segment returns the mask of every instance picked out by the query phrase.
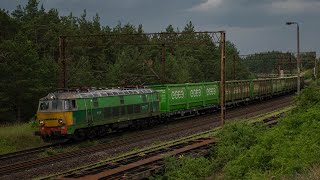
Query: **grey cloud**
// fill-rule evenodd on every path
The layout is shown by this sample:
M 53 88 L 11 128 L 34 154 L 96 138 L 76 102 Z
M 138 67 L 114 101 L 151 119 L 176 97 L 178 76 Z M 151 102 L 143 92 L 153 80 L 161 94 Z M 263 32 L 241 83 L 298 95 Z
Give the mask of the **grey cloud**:
M 119 20 L 123 23 L 129 22 L 135 25 L 142 24 L 144 28 L 147 32 L 156 32 L 164 30 L 169 24 L 182 29 L 187 22 L 191 20 L 198 30 L 220 30 L 224 28 L 227 30 L 227 36 L 230 40 L 235 42 L 237 46 L 243 53 L 247 53 L 265 50 L 294 50 L 295 44 L 294 36 L 295 28 L 283 25 L 287 21 L 299 21 L 301 28 L 301 48 L 304 50 L 314 50 L 318 45 L 320 38 L 317 34 L 320 30 L 320 24 L 317 23 L 320 15 L 320 11 L 311 11 L 307 10 L 299 12 L 293 11 L 272 11 L 272 3 L 279 2 L 289 2 L 318 3 L 320 0 L 222 0 L 222 4 L 205 12 L 196 12 L 188 11 L 192 8 L 206 2 L 206 0 L 104 0 L 41 0 L 46 9 L 53 8 L 57 8 L 62 15 L 67 15 L 71 12 L 78 16 L 86 9 L 88 14 L 89 19 L 97 13 L 101 16 L 101 21 L 103 25 L 114 26 Z M 10 10 L 15 9 L 16 5 L 21 4 L 25 5 L 28 0 L 0 0 L 0 7 Z

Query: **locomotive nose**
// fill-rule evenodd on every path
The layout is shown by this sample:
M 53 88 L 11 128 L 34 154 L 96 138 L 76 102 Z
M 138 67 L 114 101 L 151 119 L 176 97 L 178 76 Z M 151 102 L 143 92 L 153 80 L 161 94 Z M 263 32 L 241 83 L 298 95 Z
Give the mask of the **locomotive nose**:
M 55 113 L 51 112 L 52 113 L 39 113 L 37 114 L 38 120 L 38 122 L 40 126 L 49 127 L 54 127 L 63 126 L 67 124 L 72 124 L 72 114 L 71 116 L 69 112 L 59 112 Z
M 72 116 L 71 112 L 39 112 L 37 115 L 38 122 L 40 127 L 39 132 L 37 132 L 44 140 L 48 141 L 65 137 L 68 133 L 68 125 L 72 125 Z

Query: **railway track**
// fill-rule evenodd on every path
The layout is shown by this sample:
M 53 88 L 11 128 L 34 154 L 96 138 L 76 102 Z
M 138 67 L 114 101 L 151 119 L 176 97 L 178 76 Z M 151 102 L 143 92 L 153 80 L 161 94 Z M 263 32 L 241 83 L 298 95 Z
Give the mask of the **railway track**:
M 50 148 L 52 148 L 57 147 L 62 145 L 59 144 L 55 144 L 53 145 L 49 145 L 35 148 L 23 150 L 22 151 L 18 151 L 10 153 L 0 155 L 0 161 L 2 161 L 10 159 L 17 158 L 23 156 L 29 155 L 30 154 L 39 153 L 44 151 Z
M 156 167 L 163 167 L 164 164 L 163 159 L 168 156 L 186 155 L 186 154 L 190 155 L 192 153 L 199 153 L 199 151 L 204 151 L 210 149 L 212 144 L 216 143 L 215 139 L 209 138 L 201 138 L 197 139 L 194 139 L 178 141 L 173 144 L 168 145 L 163 147 L 159 146 L 159 147 L 153 149 L 131 154 L 117 159 L 113 159 L 100 164 L 93 167 L 88 167 L 84 169 L 79 169 L 75 172 L 66 173 L 62 176 L 55 177 L 55 178 L 72 179 L 78 178 L 87 179 L 120 179 L 124 177 L 130 178 L 128 177 L 134 174 L 136 178 L 138 173 L 139 174 L 150 168 L 154 169 Z M 144 178 L 140 176 L 139 178 Z
M 193 155 L 202 156 L 208 154 L 208 150 L 217 142 L 214 138 L 208 138 L 203 136 L 212 134 L 217 129 L 204 132 L 191 136 L 174 141 L 167 144 L 161 145 L 123 156 L 111 159 L 84 167 L 51 176 L 45 177 L 41 179 L 45 179 L 82 179 L 140 179 L 147 178 L 163 170 L 165 165 L 164 158 L 168 156 Z M 280 114 L 278 115 L 272 116 L 265 119 L 263 121 L 266 126 L 271 126 L 277 123 L 278 118 L 283 116 Z
M 73 157 L 80 156 L 86 154 L 90 154 L 104 150 L 112 149 L 119 146 L 123 146 L 129 144 L 133 142 L 143 141 L 147 139 L 158 138 L 156 137 L 169 135 L 183 130 L 192 128 L 197 127 L 205 127 L 209 128 L 213 126 L 219 126 L 219 116 L 210 114 L 210 115 L 196 117 L 197 121 L 193 119 L 184 123 L 176 123 L 172 125 L 170 123 L 170 127 L 163 126 L 157 130 L 153 130 L 145 132 L 139 132 L 135 135 L 128 137 L 121 138 L 121 137 L 115 139 L 109 143 L 103 144 L 97 146 L 85 148 L 75 151 L 63 153 L 44 158 L 40 158 L 8 165 L 2 166 L 0 168 L 0 176 L 6 175 L 12 173 L 18 172 L 23 170 L 30 169 L 42 165 L 51 163 Z M 248 108 L 248 106 L 237 109 L 230 110 L 227 115 L 227 119 L 239 118 L 244 117 L 251 117 L 260 112 L 265 111 L 263 112 L 274 110 L 279 107 L 288 105 L 293 102 L 291 97 L 281 97 L 280 99 L 267 103 L 258 103 L 253 107 Z

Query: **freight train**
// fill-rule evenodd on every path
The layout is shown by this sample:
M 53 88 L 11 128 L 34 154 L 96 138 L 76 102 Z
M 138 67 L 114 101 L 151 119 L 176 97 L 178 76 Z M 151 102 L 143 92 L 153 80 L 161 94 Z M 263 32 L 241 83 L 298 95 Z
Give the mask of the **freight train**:
M 90 139 L 99 136 L 104 136 L 110 132 L 125 128 L 138 128 L 163 122 L 185 116 L 207 113 L 214 111 L 220 108 L 220 82 L 174 84 L 154 85 L 141 88 L 83 89 L 68 89 L 50 93 L 45 97 L 40 99 L 36 119 L 39 125 L 39 131 L 34 133 L 46 141 L 63 140 L 73 139 L 79 141 L 87 138 Z M 275 78 L 248 80 L 226 81 L 225 97 L 227 106 L 233 106 L 259 99 L 263 99 L 287 93 L 294 92 L 297 88 L 297 76 L 291 77 Z M 303 76 L 301 81 L 303 83 Z

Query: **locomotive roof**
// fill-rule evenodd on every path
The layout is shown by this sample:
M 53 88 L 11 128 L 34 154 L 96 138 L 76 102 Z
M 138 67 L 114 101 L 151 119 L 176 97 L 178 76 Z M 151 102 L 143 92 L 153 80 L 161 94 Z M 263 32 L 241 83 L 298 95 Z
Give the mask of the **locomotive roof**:
M 40 100 L 44 100 L 63 99 L 68 99 L 87 98 L 97 97 L 116 96 L 122 95 L 141 94 L 147 94 L 157 92 L 151 89 L 102 89 L 100 90 L 90 90 L 82 91 L 78 90 L 72 91 L 66 91 L 50 93 L 46 96 L 40 99 Z

